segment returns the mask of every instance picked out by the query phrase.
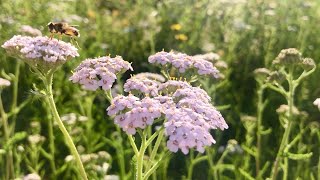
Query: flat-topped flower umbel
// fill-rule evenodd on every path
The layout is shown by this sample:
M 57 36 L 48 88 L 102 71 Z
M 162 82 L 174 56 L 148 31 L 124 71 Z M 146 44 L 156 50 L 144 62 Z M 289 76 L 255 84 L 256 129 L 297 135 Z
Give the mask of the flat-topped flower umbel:
M 219 129 L 223 130 L 229 128 L 220 112 L 210 103 L 211 99 L 205 91 L 198 87 L 194 87 L 184 81 L 180 81 L 170 80 L 160 84 L 155 83 L 148 84 L 146 80 L 151 81 L 147 79 L 137 81 L 133 78 L 127 80 L 124 86 L 126 91 L 130 93 L 128 96 L 119 95 L 112 100 L 111 104 L 107 109 L 108 115 L 115 115 L 114 122 L 118 125 L 128 134 L 133 135 L 139 129 L 141 130 L 153 124 L 156 119 L 165 118 L 163 121 L 164 134 L 168 136 L 167 145 L 168 149 L 173 152 L 177 152 L 180 148 L 184 154 L 188 154 L 190 148 L 194 148 L 200 152 L 204 152 L 204 147 L 216 142 L 215 141 L 210 133 L 210 129 Z M 132 94 L 137 94 L 140 96 L 135 96 Z M 136 93 L 131 93 L 133 90 Z
M 117 77 L 118 73 L 123 73 L 128 70 L 133 70 L 129 62 L 123 60 L 121 56 L 117 56 L 113 58 L 106 56 L 103 57 L 88 59 L 84 60 L 74 71 L 74 74 L 69 79 L 74 83 L 78 83 L 83 85 L 84 89 L 89 90 L 95 91 L 100 87 L 104 90 L 110 90 Z
M 79 56 L 77 51 L 78 49 L 69 43 L 64 42 L 56 39 L 49 39 L 48 37 L 42 36 L 33 37 L 27 36 L 15 35 L 9 40 L 4 43 L 1 47 L 6 49 L 7 53 L 24 61 L 34 68 L 43 71 L 41 72 L 46 72 L 51 69 L 63 64 L 68 60 L 75 57 Z

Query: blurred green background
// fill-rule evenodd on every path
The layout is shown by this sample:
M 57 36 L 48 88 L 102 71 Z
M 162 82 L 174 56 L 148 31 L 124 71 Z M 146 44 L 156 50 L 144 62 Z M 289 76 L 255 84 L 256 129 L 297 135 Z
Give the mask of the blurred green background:
M 52 0 L 48 1 L 40 0 L 0 0 L 0 45 L 14 35 L 23 34 L 20 26 L 29 25 L 40 30 L 46 36 L 50 35 L 46 26 L 50 22 L 63 21 L 73 25 L 79 25 L 81 37 L 76 39 L 80 47 L 79 52 L 80 56 L 67 63 L 56 73 L 54 83 L 55 96 L 60 114 L 74 112 L 81 115 L 81 109 L 78 103 L 85 103 L 85 98 L 77 85 L 73 85 L 68 79 L 72 70 L 83 60 L 90 57 L 122 55 L 123 59 L 131 62 L 135 73 L 148 71 L 158 73 L 160 69 L 150 65 L 147 60 L 148 56 L 162 50 L 168 51 L 173 50 L 193 55 L 214 52 L 218 54 L 229 66 L 225 74 L 226 78 L 223 85 L 214 92 L 209 92 L 214 98 L 215 105 L 227 107 L 221 111 L 230 128 L 216 135 L 219 140 L 217 144 L 211 147 L 216 149 L 227 144 L 228 139 L 236 139 L 240 145 L 245 141 L 246 132 L 240 119 L 240 115 L 256 115 L 256 83 L 253 76 L 253 71 L 257 68 L 263 67 L 270 68 L 273 60 L 282 49 L 289 48 L 296 48 L 302 52 L 303 56 L 313 58 L 319 68 L 320 48 L 320 1 L 292 0 L 192 0 L 179 1 L 171 0 L 159 0 L 155 1 L 147 0 L 98 0 L 94 1 L 86 0 Z M 283 129 L 279 124 L 278 116 L 275 111 L 286 100 L 275 92 L 267 91 L 264 96 L 270 100 L 263 117 L 263 126 L 272 128 L 272 133 L 264 138 L 263 161 L 269 160 L 273 161 L 283 133 Z M 320 71 L 316 70 L 301 86 L 296 93 L 296 106 L 309 114 L 307 121 L 319 121 L 320 112 L 312 103 L 320 94 Z M 40 101 L 34 100 L 18 114 L 15 131 L 29 131 L 30 121 L 37 121 L 43 124 L 41 134 L 46 137 L 46 113 Z M 107 119 L 105 110 L 108 105 L 104 99 L 98 96 L 94 101 L 93 112 L 94 121 L 92 126 L 95 132 L 90 138 L 98 139 L 102 137 L 109 137 L 115 128 L 111 120 Z M 28 66 L 22 65 L 20 74 L 18 102 L 22 102 L 30 96 L 30 89 L 36 86 L 41 89 L 40 81 L 35 75 L 31 73 Z M 294 167 L 290 169 L 293 177 L 300 175 L 308 179 L 310 172 L 316 172 L 316 167 L 319 155 L 319 142 L 311 138 L 308 145 L 314 152 L 313 158 L 304 164 L 310 169 L 305 175 Z M 0 69 L 8 73 L 15 73 L 16 60 L 7 56 L 3 48 L 0 48 Z M 169 176 L 180 178 L 184 172 L 183 156 L 179 154 L 170 165 Z M 66 145 L 58 146 L 63 143 L 63 139 L 58 129 L 55 127 L 57 153 L 56 160 L 62 165 L 66 152 Z M 10 107 L 12 89 L 8 87 L 4 92 L 3 100 Z M 241 166 L 241 155 L 234 155 L 227 159 L 237 166 Z M 114 149 L 106 147 L 100 147 L 113 155 Z M 111 172 L 117 174 L 117 163 L 114 163 Z M 226 177 L 235 178 L 234 173 L 226 173 Z M 195 179 L 202 179 L 202 174 L 194 174 Z M 124 81 L 131 73 L 126 73 L 123 77 Z M 69 37 L 63 37 L 63 41 L 70 41 Z M 296 167 L 296 162 L 290 164 Z M 204 87 L 211 87 L 207 83 Z

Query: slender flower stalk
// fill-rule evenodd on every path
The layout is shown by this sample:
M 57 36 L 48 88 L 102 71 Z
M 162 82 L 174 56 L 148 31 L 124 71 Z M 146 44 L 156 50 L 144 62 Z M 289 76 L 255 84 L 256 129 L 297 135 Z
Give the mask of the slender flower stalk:
M 47 75 L 44 82 L 46 87 L 47 93 L 46 98 L 49 103 L 50 108 L 52 111 L 53 116 L 56 121 L 58 124 L 59 128 L 62 132 L 66 141 L 66 142 L 70 149 L 72 154 L 74 157 L 78 166 L 81 169 L 79 169 L 82 179 L 88 180 L 86 179 L 88 179 L 83 165 L 81 161 L 81 159 L 77 150 L 72 140 L 72 139 L 64 125 L 56 108 L 56 107 L 53 96 L 52 89 L 53 72 Z
M 271 179 L 276 180 L 278 172 L 279 164 L 282 163 L 283 175 L 283 179 L 288 179 L 288 170 L 289 164 L 288 157 L 285 150 L 286 146 L 290 143 L 290 136 L 295 116 L 296 116 L 294 102 L 294 97 L 296 89 L 304 78 L 308 76 L 313 73 L 316 67 L 314 61 L 309 58 L 302 58 L 301 53 L 297 50 L 293 48 L 289 48 L 281 51 L 277 58 L 273 62 L 273 63 L 281 74 L 283 74 L 283 78 L 271 78 L 274 84 L 268 84 L 268 87 L 281 93 L 285 98 L 287 102 L 288 109 L 284 116 L 285 121 L 283 125 L 285 129 L 276 158 L 273 165 L 271 173 Z M 288 81 L 288 89 L 287 92 L 281 84 L 284 78 Z M 297 79 L 293 78 L 295 74 L 300 67 L 303 71 Z
M 46 37 L 40 37 L 42 36 L 34 37 L 17 35 L 13 37 L 9 40 L 5 42 L 2 46 L 9 54 L 22 60 L 31 66 L 35 73 L 40 77 L 44 84 L 46 89 L 46 99 L 51 110 L 54 118 L 63 134 L 65 138 L 67 144 L 70 150 L 74 157 L 79 168 L 80 174 L 83 179 L 87 180 L 87 176 L 79 155 L 75 146 L 70 136 L 61 120 L 55 105 L 54 98 L 53 100 L 52 85 L 53 75 L 56 70 L 68 60 L 73 57 L 79 56 L 77 49 L 69 43 L 67 43 Z

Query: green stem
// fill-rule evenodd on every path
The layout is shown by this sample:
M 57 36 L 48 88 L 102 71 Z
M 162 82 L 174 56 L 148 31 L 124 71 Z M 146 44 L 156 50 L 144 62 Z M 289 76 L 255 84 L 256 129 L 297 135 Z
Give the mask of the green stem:
M 163 158 L 165 158 L 169 156 L 170 156 L 171 152 L 168 151 L 164 153 L 163 154 L 159 159 L 152 167 L 152 168 L 149 169 L 145 174 L 144 179 L 145 179 L 147 180 L 151 174 L 153 174 L 160 165 L 160 164 L 164 162 Z
M 62 120 L 61 120 L 58 112 L 53 98 L 52 87 L 53 73 L 48 73 L 48 75 L 46 77 L 45 86 L 46 84 L 47 93 L 48 93 L 46 97 L 49 103 L 49 106 L 52 111 L 54 118 L 58 124 L 59 128 L 62 132 L 66 141 L 67 145 L 69 146 L 70 150 L 76 161 L 76 162 L 80 169 L 79 169 L 82 179 L 88 180 L 86 179 L 88 179 L 83 165 L 81 161 L 80 157 L 74 144 L 71 137 L 63 124 Z
M 141 138 L 141 142 L 142 140 L 141 144 L 140 149 L 137 155 L 137 162 L 136 167 L 137 165 L 136 178 L 138 180 L 142 180 L 143 178 L 143 160 L 145 151 L 147 146 L 146 145 L 146 137 L 144 132 L 142 132 L 141 134 L 140 132 Z
M 13 83 L 13 96 L 11 110 L 12 112 L 16 112 L 15 111 L 17 107 L 17 103 L 18 91 L 18 86 L 20 70 L 20 65 L 21 63 L 19 59 L 16 63 L 15 71 L 15 75 L 14 75 L 15 77 Z M 16 115 L 13 115 L 12 119 L 13 123 L 13 130 L 14 128 L 15 123 Z
M 224 159 L 228 154 L 230 150 L 228 149 L 230 148 L 226 148 L 226 149 L 221 156 L 216 164 L 214 168 L 214 175 L 215 179 L 218 179 L 218 168 L 216 167 L 218 167 L 222 164 Z
M 158 131 L 160 131 L 155 144 L 152 151 L 150 155 L 150 163 L 151 163 L 153 162 L 156 155 L 159 147 L 161 143 L 161 141 L 163 137 L 164 133 L 164 129 L 163 128 Z
M 188 180 L 192 180 L 193 170 L 195 165 L 205 160 L 208 160 L 208 156 L 201 156 L 199 157 L 194 158 L 196 159 L 191 159 L 191 162 L 188 168 L 188 174 L 187 178 Z
M 259 174 L 260 169 L 261 151 L 261 140 L 262 122 L 262 116 L 264 108 L 263 98 L 263 94 L 265 86 L 261 84 L 258 90 L 258 97 L 257 114 L 257 130 L 256 134 L 257 138 L 257 150 L 255 158 L 256 162 L 256 178 Z
M 3 126 L 3 127 L 5 142 L 6 144 L 9 140 L 10 135 L 8 121 L 7 115 L 4 109 L 2 100 L 1 95 L 1 89 L 0 92 L 0 109 Z M 14 179 L 14 172 L 13 163 L 11 147 L 9 147 L 5 150 L 7 151 L 6 158 L 6 179 Z
M 290 68 L 289 73 L 287 79 L 289 86 L 289 90 L 287 94 L 286 92 L 286 98 L 288 105 L 289 109 L 288 120 L 288 124 L 286 128 L 283 136 L 281 142 L 272 171 L 271 170 L 272 175 L 271 179 L 275 180 L 277 176 L 278 171 L 278 167 L 280 162 L 282 158 L 281 156 L 283 155 L 284 151 L 284 149 L 288 143 L 293 120 L 293 116 L 294 98 L 294 94 L 296 85 L 293 81 L 293 68 Z M 288 159 L 287 157 L 284 157 L 284 165 L 283 170 L 284 172 L 283 179 L 287 179 Z
M 51 156 L 50 160 L 50 164 L 52 171 L 52 175 L 54 179 L 56 175 L 55 156 L 55 149 L 54 142 L 53 127 L 53 123 L 52 118 L 49 118 L 48 127 L 49 143 L 49 147 Z

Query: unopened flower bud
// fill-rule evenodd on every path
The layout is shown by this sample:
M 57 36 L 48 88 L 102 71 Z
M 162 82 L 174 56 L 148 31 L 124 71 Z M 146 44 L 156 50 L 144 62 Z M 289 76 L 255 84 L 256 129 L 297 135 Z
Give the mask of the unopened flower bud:
M 270 73 L 270 70 L 269 70 L 265 68 L 257 68 L 259 69 L 255 69 L 254 72 L 255 77 L 256 81 L 260 82 L 264 82 L 266 80 Z
M 270 73 L 268 79 L 267 77 L 267 81 L 272 83 L 275 82 L 279 83 L 280 85 L 285 79 L 285 75 L 282 73 L 278 71 L 274 71 Z
M 302 62 L 302 67 L 305 71 L 309 71 L 314 68 L 315 68 L 316 65 L 315 64 L 314 60 L 310 58 L 304 58 Z
M 294 48 L 290 48 L 288 49 L 283 49 L 276 58 L 277 59 L 273 60 L 273 64 L 284 65 L 284 66 L 298 64 L 301 62 L 302 62 L 302 56 L 300 52 L 296 49 Z
M 289 112 L 289 106 L 287 105 L 283 105 L 285 104 L 281 105 L 280 106 L 276 111 L 278 114 L 285 114 Z M 293 107 L 292 110 L 293 115 L 300 115 L 300 111 L 295 107 Z
M 241 115 L 241 121 L 242 121 L 245 128 L 249 133 L 252 132 L 253 132 L 253 131 L 256 126 L 256 124 L 257 118 L 253 116 L 243 115 Z

